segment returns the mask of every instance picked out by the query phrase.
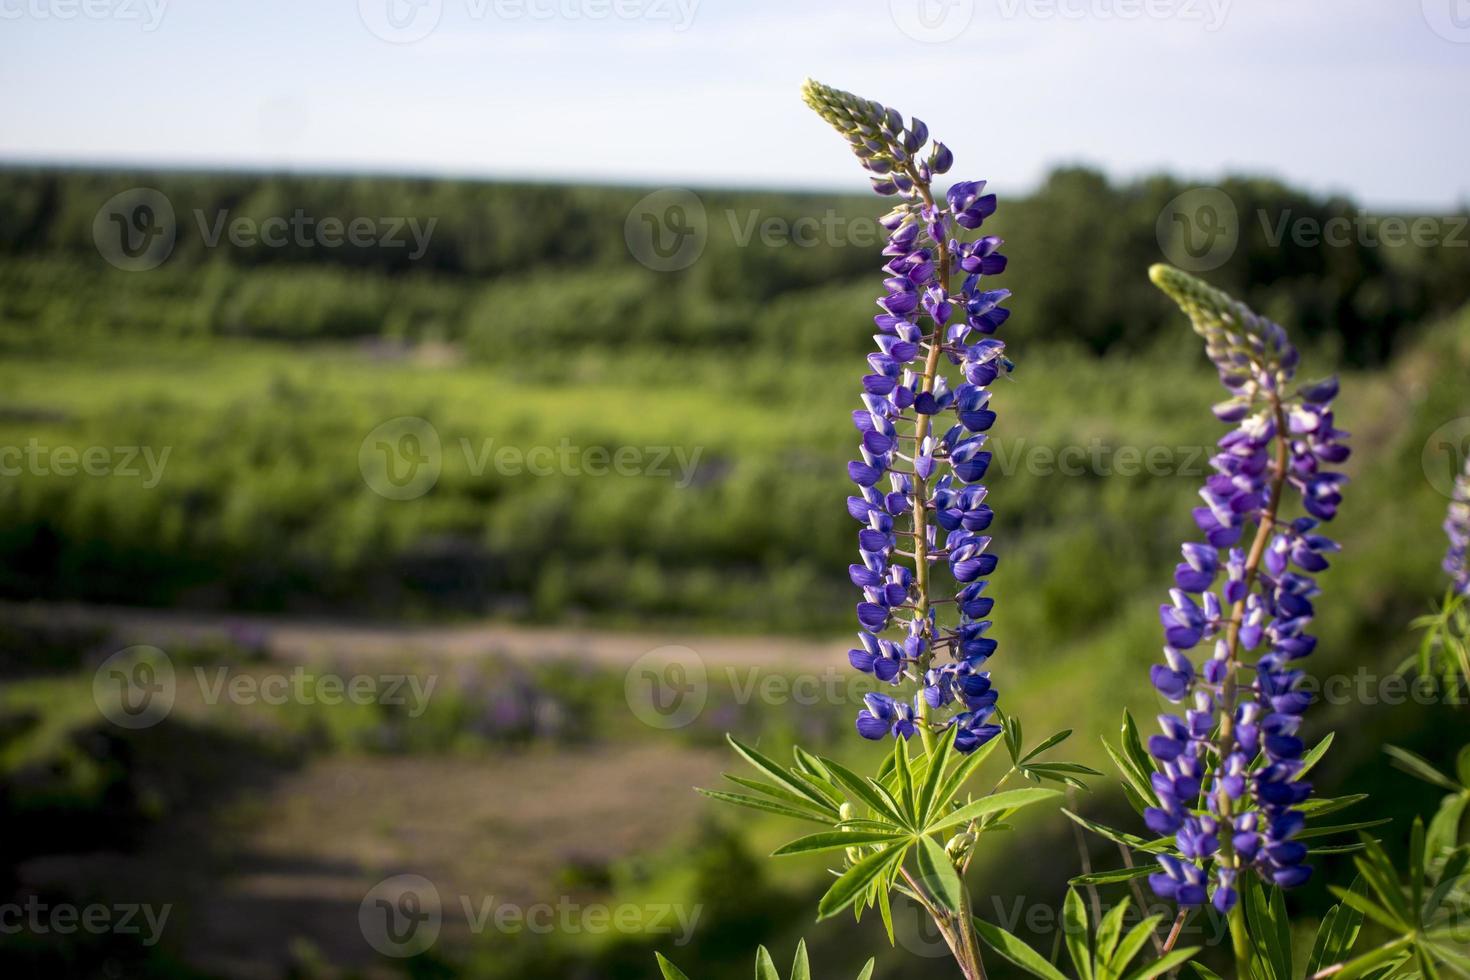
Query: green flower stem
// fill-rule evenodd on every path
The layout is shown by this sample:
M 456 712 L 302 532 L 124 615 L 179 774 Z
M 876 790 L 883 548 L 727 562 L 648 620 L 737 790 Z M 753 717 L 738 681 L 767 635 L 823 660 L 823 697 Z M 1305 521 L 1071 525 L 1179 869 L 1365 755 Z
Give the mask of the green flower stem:
M 913 524 L 916 596 L 915 615 L 927 620 L 930 604 L 929 556 L 926 529 L 926 513 L 927 481 L 915 474 L 914 481 Z M 943 344 L 943 332 L 947 324 L 936 323 L 925 364 L 921 387 L 922 392 L 933 391 Z M 917 706 L 919 728 L 926 755 L 933 759 L 936 747 L 927 700 L 920 697 Z M 939 241 L 936 245 L 939 258 L 938 275 L 939 283 L 947 295 L 950 289 L 951 275 L 951 258 L 947 242 Z M 930 416 L 915 412 L 914 451 L 916 459 L 920 448 L 930 429 Z M 932 209 L 935 203 L 929 185 L 920 179 L 914 168 L 908 167 L 908 172 L 927 205 Z M 939 638 L 932 635 L 929 648 L 921 658 L 919 669 L 921 677 L 929 669 L 933 654 L 932 643 Z
M 1279 393 L 1272 390 L 1270 398 L 1276 426 L 1276 452 L 1269 501 L 1259 520 L 1257 530 L 1245 566 L 1244 585 L 1247 598 L 1258 578 L 1259 568 L 1276 522 L 1288 470 L 1287 421 Z M 1240 637 L 1247 602 L 1244 597 L 1234 604 L 1226 631 L 1227 663 L 1221 694 L 1221 720 L 1216 744 L 1218 773 L 1223 768 L 1225 760 L 1235 749 L 1235 712 L 1237 704 Z M 1245 874 L 1235 855 L 1232 839 L 1232 802 L 1222 782 L 1216 797 L 1221 829 L 1219 834 L 1221 863 L 1237 870 L 1236 888 L 1240 886 L 1239 876 Z M 1239 918 L 1240 937 L 1236 937 L 1236 953 L 1239 958 L 1241 940 L 1245 939 L 1247 962 L 1249 955 L 1249 944 L 1246 936 L 1244 918 Z M 1238 903 L 1231 917 L 1232 936 L 1236 931 L 1236 912 L 1240 911 Z
M 1242 980 L 1251 976 L 1252 945 L 1248 933 L 1243 904 L 1238 901 L 1229 914 L 1229 925 L 1236 967 L 1236 976 Z

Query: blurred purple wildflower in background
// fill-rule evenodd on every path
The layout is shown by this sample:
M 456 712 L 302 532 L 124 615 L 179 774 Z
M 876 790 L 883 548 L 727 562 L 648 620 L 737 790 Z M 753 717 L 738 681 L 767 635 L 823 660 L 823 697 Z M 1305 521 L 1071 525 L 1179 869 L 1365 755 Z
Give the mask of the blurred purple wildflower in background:
M 1221 440 L 1194 519 L 1206 541 L 1185 544 L 1168 603 L 1159 609 L 1165 642 L 1163 663 L 1152 666 L 1151 681 L 1166 700 L 1189 705 L 1183 715 L 1161 715 L 1162 733 L 1149 739 L 1148 750 L 1160 765 L 1151 782 L 1160 805 L 1146 809 L 1145 821 L 1154 834 L 1174 836 L 1180 857 L 1161 855 L 1161 870 L 1149 879 L 1156 893 L 1188 907 L 1205 903 L 1213 876 L 1213 903 L 1223 912 L 1234 906 L 1240 872 L 1251 868 L 1269 883 L 1290 888 L 1309 879 L 1305 845 L 1294 839 L 1305 821 L 1298 807 L 1312 791 L 1301 779 L 1305 746 L 1297 732 L 1311 697 L 1298 689 L 1304 674 L 1295 663 L 1313 652 L 1317 639 L 1307 633 L 1318 589 L 1312 576 L 1328 567 L 1327 556 L 1339 547 L 1316 530 L 1337 513 L 1344 476 L 1329 469 L 1347 459 L 1346 434 L 1335 427 L 1331 403 L 1339 388 L 1334 378 L 1288 390 L 1299 360 L 1283 329 L 1220 292 L 1176 270 L 1158 265 L 1151 278 L 1188 313 L 1232 397 L 1214 408 L 1216 416 L 1236 427 Z M 1287 521 L 1283 505 L 1289 487 L 1307 515 Z M 1198 665 L 1189 652 L 1202 647 L 1211 653 Z M 1222 589 L 1213 589 L 1223 570 Z
M 854 667 L 896 687 L 913 680 L 919 691 L 901 698 L 871 693 L 857 719 L 858 731 L 866 738 L 906 737 L 954 728 L 957 749 L 970 752 L 1000 732 L 992 721 L 997 695 L 984 668 L 997 644 L 986 635 L 993 600 L 983 594 L 998 560 L 985 533 L 993 517 L 982 481 L 992 456 L 984 447 L 996 414 L 989 407 L 989 385 L 1011 366 L 994 331 L 1008 318 L 1007 290 L 982 288 L 984 278 L 1005 271 L 1000 239 L 989 235 L 961 241 L 962 233 L 979 229 L 997 207 L 984 182 L 962 181 L 951 186 L 940 204 L 930 191 L 933 178 L 948 171 L 953 158 L 943 143 L 930 143 L 927 125 L 880 104 L 809 81 L 804 90 L 807 103 L 848 139 L 879 193 L 901 200 L 881 221 L 887 232 L 884 296 L 878 300 L 876 351 L 869 355 L 860 408 L 852 416 L 860 437 L 859 457 L 847 466 L 860 495 L 848 497 L 848 511 L 863 527 L 858 536 L 860 562 L 850 566 L 850 577 L 864 595 L 857 607 L 860 646 L 848 654 Z M 930 575 L 944 561 L 955 584 L 956 625 L 941 630 L 931 597 Z M 940 366 L 945 358 L 964 378 L 953 389 Z M 941 648 L 949 659 L 935 664 Z
M 1455 594 L 1462 596 L 1470 596 L 1470 556 L 1466 556 L 1470 548 L 1470 458 L 1467 458 L 1464 470 L 1457 479 L 1453 491 L 1452 500 L 1443 527 L 1449 539 L 1449 548 L 1443 563 L 1444 570 L 1450 576 Z

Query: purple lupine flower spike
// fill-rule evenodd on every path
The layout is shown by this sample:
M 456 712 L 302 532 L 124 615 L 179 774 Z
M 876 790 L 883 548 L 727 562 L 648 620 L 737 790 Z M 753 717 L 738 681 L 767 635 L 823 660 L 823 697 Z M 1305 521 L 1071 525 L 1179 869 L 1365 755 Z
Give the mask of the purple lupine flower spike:
M 1185 543 L 1168 604 L 1161 607 L 1165 659 L 1151 669 L 1151 682 L 1166 700 L 1188 706 L 1183 715 L 1165 714 L 1147 749 L 1160 766 L 1152 781 L 1160 806 L 1147 808 L 1144 821 L 1155 834 L 1174 837 L 1181 858 L 1160 856 L 1161 871 L 1150 878 L 1156 893 L 1189 907 L 1210 900 L 1222 913 L 1235 905 L 1240 874 L 1249 871 L 1282 888 L 1299 885 L 1309 878 L 1305 846 L 1294 838 L 1305 822 L 1299 806 L 1312 791 L 1300 778 L 1305 747 L 1297 732 L 1311 696 L 1299 689 L 1304 674 L 1296 662 L 1312 653 L 1317 641 L 1308 632 L 1318 589 L 1312 576 L 1325 569 L 1338 546 L 1316 530 L 1336 514 L 1345 477 L 1328 469 L 1348 458 L 1347 434 L 1335 428 L 1331 404 L 1339 388 L 1335 378 L 1290 390 L 1299 357 L 1282 328 L 1207 285 L 1173 268 L 1155 265 L 1150 276 L 1189 316 L 1231 397 L 1214 408 L 1216 416 L 1236 427 L 1221 439 L 1194 518 L 1206 541 Z M 1285 518 L 1289 490 L 1306 514 L 1293 520 Z M 1198 666 L 1189 654 L 1196 648 L 1211 652 Z
M 998 236 L 961 237 L 981 227 L 997 206 L 983 182 L 958 182 L 936 200 L 931 179 L 951 169 L 952 153 L 937 141 L 924 153 L 929 128 L 877 103 L 808 80 L 804 88 L 805 101 L 849 141 L 880 194 L 897 197 L 900 203 L 880 220 L 888 235 L 875 343 L 862 384 L 863 408 L 852 415 L 859 438 L 859 457 L 847 466 L 860 495 L 848 498 L 848 511 L 859 523 L 859 563 L 850 566 L 850 577 L 863 594 L 857 609 L 860 645 L 848 654 L 853 667 L 896 685 L 911 681 L 917 689 L 910 701 L 872 693 L 856 720 L 859 734 L 871 738 L 924 736 L 954 728 L 956 748 L 969 753 L 1001 732 L 992 721 L 998 696 L 984 667 L 997 645 L 986 634 L 994 599 L 982 593 L 999 560 L 985 531 L 994 519 L 982 481 L 993 456 L 984 446 L 996 414 L 990 409 L 989 386 L 1012 367 L 1002 342 L 991 337 L 1010 314 L 1002 305 L 1010 291 L 984 288 L 1007 265 Z M 942 630 L 932 598 L 934 576 L 944 569 L 953 580 L 958 622 Z M 944 358 L 964 377 L 953 387 L 941 369 Z
M 1454 592 L 1458 595 L 1470 597 L 1470 458 L 1467 458 L 1464 470 L 1457 479 L 1453 491 L 1452 500 L 1443 527 L 1449 539 L 1449 546 L 1443 565 L 1445 572 L 1450 576 Z

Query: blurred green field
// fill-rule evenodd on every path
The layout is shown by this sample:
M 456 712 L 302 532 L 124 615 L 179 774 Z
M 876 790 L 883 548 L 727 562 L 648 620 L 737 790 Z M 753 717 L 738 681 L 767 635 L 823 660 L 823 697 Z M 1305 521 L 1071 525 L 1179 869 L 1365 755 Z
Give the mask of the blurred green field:
M 751 702 L 720 681 L 697 724 L 670 734 L 630 717 L 621 667 L 548 642 L 543 658 L 406 648 L 392 663 L 442 678 L 432 709 L 417 719 L 377 707 L 181 705 L 163 726 L 123 733 L 97 716 L 90 680 L 99 660 L 139 637 L 56 622 L 60 602 L 239 615 L 262 629 L 259 645 L 229 637 L 169 648 L 180 669 L 227 667 L 253 676 L 281 669 L 271 625 L 307 618 L 361 628 L 506 623 L 582 630 L 699 647 L 713 633 L 749 647 L 761 673 L 812 669 L 760 660 L 769 633 L 828 643 L 836 670 L 851 622 L 852 522 L 841 505 L 874 284 L 872 248 L 740 246 L 719 230 L 729 212 L 874 214 L 867 200 L 707 193 L 712 232 L 706 256 L 685 272 L 661 276 L 633 262 L 620 233 L 637 191 L 148 174 L 176 203 L 265 214 L 304 205 L 318 213 L 443 214 L 447 221 L 421 267 L 366 253 L 211 253 L 186 243 L 157 271 L 127 274 L 103 263 L 88 236 L 95 207 L 139 175 L 0 173 L 0 449 L 149 449 L 159 477 L 67 475 L 26 465 L 0 475 L 0 798 L 9 828 L 6 886 L 44 878 L 57 890 L 127 891 L 161 868 L 158 889 L 197 911 L 185 940 L 158 950 L 78 949 L 71 975 L 110 976 L 108 962 L 153 975 L 647 976 L 660 937 L 465 937 L 407 964 L 374 960 L 353 931 L 362 885 L 401 867 L 434 868 L 464 891 L 697 903 L 707 908 L 695 944 L 677 959 L 699 977 L 744 976 L 749 945 L 767 940 L 785 954 L 804 931 L 819 962 L 841 969 L 878 950 L 878 929 L 810 924 L 819 869 L 766 861 L 783 828 L 719 813 L 687 790 L 729 765 L 719 736 L 732 729 L 781 754 L 794 739 L 862 761 L 876 751 L 849 734 L 855 696 L 813 706 Z M 1072 727 L 1066 756 L 1107 769 L 1098 736 L 1113 733 L 1125 705 L 1146 718 L 1158 710 L 1145 676 L 1159 643 L 1156 617 L 1220 426 L 1207 411 L 1219 388 L 1187 326 L 1146 283 L 1157 211 L 1181 186 L 1163 178 L 1117 187 L 1086 171 L 1061 171 L 1032 199 L 1002 205 L 1017 312 L 1005 331 L 1018 372 L 996 391 L 990 502 L 996 510 L 996 685 L 1033 737 Z M 1345 373 L 1338 424 L 1355 432 L 1347 499 L 1334 531 L 1345 547 L 1323 580 L 1317 674 L 1388 673 L 1411 648 L 1404 626 L 1438 594 L 1444 496 L 1428 478 L 1450 464 L 1431 433 L 1470 414 L 1470 274 L 1454 250 L 1268 248 L 1251 234 L 1218 275 L 1306 338 L 1305 374 Z M 1442 762 L 1465 735 L 1448 707 L 1351 703 L 1316 708 L 1310 734 L 1339 733 L 1322 785 L 1380 790 L 1383 815 L 1416 813 L 1430 797 L 1384 767 L 1378 745 L 1389 739 Z M 1070 828 L 1052 816 L 976 866 L 975 878 L 999 882 L 986 902 L 1054 902 L 1078 861 Z M 438 482 L 422 496 L 398 501 L 373 490 L 359 456 L 379 425 L 408 415 L 431 427 L 441 446 Z M 563 447 L 666 451 L 670 474 L 510 473 L 492 453 Z M 1353 209 L 1257 180 L 1229 184 L 1244 205 L 1330 214 Z M 41 975 L 56 968 L 57 950 L 0 944 L 0 962 Z M 250 891 L 257 865 L 298 884 L 319 873 L 339 892 Z M 880 977 L 927 976 L 923 958 L 886 956 Z M 1131 821 L 1103 780 L 1087 811 Z M 361 670 L 362 653 L 344 642 L 319 669 Z M 1323 907 L 1322 882 L 1292 899 L 1309 912 Z M 588 827 L 565 817 L 589 805 Z

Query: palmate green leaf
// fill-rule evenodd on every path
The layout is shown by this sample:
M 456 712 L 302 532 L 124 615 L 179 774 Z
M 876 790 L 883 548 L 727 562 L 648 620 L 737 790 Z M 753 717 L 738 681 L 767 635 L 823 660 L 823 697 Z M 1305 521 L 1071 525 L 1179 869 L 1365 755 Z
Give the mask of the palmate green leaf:
M 1365 894 L 1347 891 L 1336 886 L 1330 886 L 1330 890 L 1342 903 L 1395 933 L 1411 932 L 1413 928 L 1396 917 L 1388 910 L 1380 906 Z
M 842 911 L 863 895 L 875 879 L 891 871 L 900 865 L 909 848 L 909 844 L 905 843 L 889 847 L 867 856 L 840 875 L 818 903 L 818 919 L 826 919 Z
M 1043 980 L 1067 980 L 1066 976 L 1041 955 L 1019 938 L 999 927 L 975 918 L 974 925 L 979 938 L 999 955 L 1017 967 Z
M 1057 790 L 1027 788 L 1008 791 L 985 796 L 946 815 L 923 829 L 923 833 L 934 833 L 968 823 L 991 814 L 1002 814 L 1062 796 Z
M 1365 835 L 1359 835 L 1365 844 L 1363 855 L 1354 859 L 1354 863 L 1379 902 L 1402 924 L 1399 931 L 1411 932 L 1416 924 L 1417 915 L 1410 907 L 1400 886 L 1397 872 L 1383 848 Z
M 1411 941 L 1407 936 L 1362 955 L 1346 963 L 1343 969 L 1333 975 L 1334 980 L 1360 980 L 1381 967 L 1388 966 L 1395 967 L 1405 961 L 1410 955 L 1405 948 Z
M 697 788 L 696 791 L 707 798 L 743 807 L 822 824 L 829 824 L 830 820 L 827 816 L 810 811 L 800 810 L 790 805 L 767 799 L 726 792 Z
M 1423 919 L 1428 922 L 1452 892 L 1466 883 L 1461 879 L 1470 863 L 1470 844 L 1453 850 L 1445 859 L 1439 874 L 1438 883 L 1422 907 Z M 1454 909 L 1451 914 L 1457 921 L 1460 916 L 1459 909 Z
M 1453 792 L 1459 792 L 1463 787 L 1442 773 L 1422 757 L 1408 750 L 1395 746 L 1385 746 L 1383 751 L 1391 757 L 1395 766 L 1424 781 Z
M 964 906 L 963 884 L 944 848 L 931 837 L 927 835 L 920 837 L 916 860 L 922 879 L 941 906 L 951 912 L 957 912 Z
M 1348 958 L 1356 945 L 1365 918 L 1361 911 L 1348 905 L 1335 906 L 1337 913 L 1324 945 L 1324 957 L 1320 967 L 1324 967 Z M 1366 886 L 1358 876 L 1349 888 L 1350 892 L 1360 895 L 1365 893 Z
M 800 854 L 827 852 L 865 845 L 891 843 L 899 840 L 908 839 L 906 834 L 896 831 L 833 831 L 809 835 L 790 842 L 773 851 L 771 856 L 786 856 Z

